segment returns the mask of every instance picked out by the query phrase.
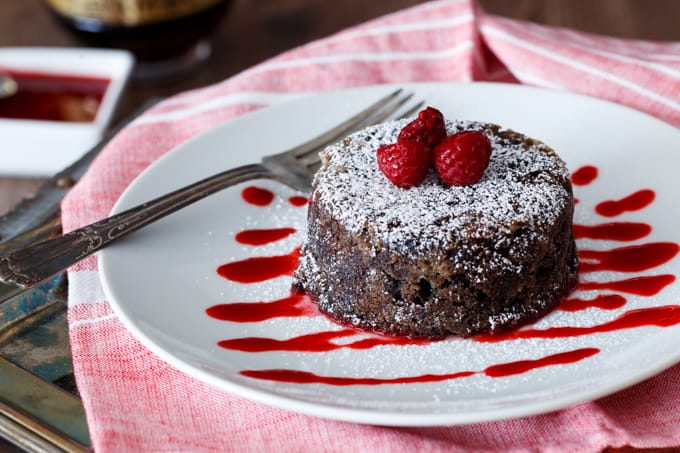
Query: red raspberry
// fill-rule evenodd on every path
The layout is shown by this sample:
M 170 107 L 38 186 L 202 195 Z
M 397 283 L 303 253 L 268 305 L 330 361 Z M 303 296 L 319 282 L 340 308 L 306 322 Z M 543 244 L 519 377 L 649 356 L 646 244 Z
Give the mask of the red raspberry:
M 421 143 L 415 141 L 403 140 L 396 143 L 382 146 L 377 150 L 377 162 L 380 169 L 387 178 L 395 185 L 402 188 L 408 188 L 420 184 L 424 179 L 430 167 L 431 161 L 431 153 L 427 147 Z
M 397 140 L 410 140 L 419 142 L 425 144 L 431 151 L 446 135 L 446 129 L 443 114 L 438 110 L 428 106 L 427 108 L 419 112 L 418 117 L 406 125 L 400 132 Z
M 491 154 L 491 144 L 488 138 L 482 132 L 474 131 L 464 131 L 445 138 L 435 149 L 433 159 L 435 168 L 443 181 L 449 185 L 461 186 L 473 184 L 480 180 L 489 162 Z

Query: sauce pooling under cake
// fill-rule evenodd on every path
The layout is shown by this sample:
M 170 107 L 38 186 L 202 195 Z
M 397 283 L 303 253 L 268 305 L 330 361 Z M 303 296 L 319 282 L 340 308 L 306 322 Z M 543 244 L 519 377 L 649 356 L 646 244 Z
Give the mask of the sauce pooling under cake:
M 541 142 L 492 124 L 464 121 L 446 122 L 448 136 L 464 131 L 476 131 L 484 134 L 490 142 L 491 152 L 487 167 L 476 183 L 459 186 L 445 184 L 434 169 L 429 170 L 421 183 L 407 188 L 397 187 L 381 171 L 375 159 L 379 147 L 395 143 L 407 121 L 397 121 L 367 128 L 326 149 L 322 154 L 323 166 L 315 177 L 308 217 L 308 231 L 299 266 L 295 274 L 297 288 L 310 294 L 317 302 L 320 310 L 339 322 L 377 332 L 414 337 L 438 338 L 451 334 L 466 336 L 505 330 L 541 316 L 555 306 L 574 285 L 577 268 L 576 248 L 572 231 L 573 199 L 570 177 L 565 164 L 553 150 Z

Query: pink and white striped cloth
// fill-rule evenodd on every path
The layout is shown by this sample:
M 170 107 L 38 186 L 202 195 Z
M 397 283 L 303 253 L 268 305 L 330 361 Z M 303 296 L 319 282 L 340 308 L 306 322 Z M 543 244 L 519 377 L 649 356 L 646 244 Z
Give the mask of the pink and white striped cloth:
M 213 86 L 177 95 L 142 115 L 111 142 L 63 203 L 63 224 L 67 231 L 105 217 L 122 191 L 148 165 L 181 142 L 243 113 L 304 95 L 373 84 L 421 81 L 498 81 L 564 89 L 623 103 L 680 127 L 680 43 L 656 43 L 608 38 L 485 15 L 471 0 L 436 1 L 386 16 L 290 51 Z M 264 406 L 214 389 L 174 369 L 140 345 L 115 316 L 99 285 L 96 258 L 90 258 L 69 270 L 69 320 L 75 372 L 87 414 L 93 445 L 97 451 L 353 451 L 598 451 L 607 446 L 661 447 L 680 444 L 680 365 L 652 379 L 608 397 L 549 414 L 506 421 L 440 428 L 389 428 L 323 420 Z

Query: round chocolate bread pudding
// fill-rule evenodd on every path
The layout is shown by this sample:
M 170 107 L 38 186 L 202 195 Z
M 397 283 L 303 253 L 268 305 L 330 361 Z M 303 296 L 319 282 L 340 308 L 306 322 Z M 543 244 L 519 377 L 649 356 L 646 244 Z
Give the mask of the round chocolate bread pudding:
M 314 180 L 308 215 L 308 231 L 294 285 L 316 300 L 320 310 L 339 322 L 376 332 L 414 337 L 439 338 L 452 334 L 464 336 L 505 330 L 545 314 L 563 298 L 575 282 L 577 267 L 576 249 L 572 231 L 573 197 L 569 173 L 564 163 L 553 150 L 541 142 L 492 124 L 472 122 L 446 122 L 448 135 L 461 131 L 481 131 L 490 139 L 492 152 L 488 166 L 477 183 L 465 186 L 449 186 L 441 182 L 434 170 L 430 170 L 422 184 L 405 189 L 395 186 L 382 174 L 376 163 L 376 151 L 380 146 L 395 142 L 406 121 L 397 121 L 367 128 L 326 149 L 322 154 L 323 165 Z

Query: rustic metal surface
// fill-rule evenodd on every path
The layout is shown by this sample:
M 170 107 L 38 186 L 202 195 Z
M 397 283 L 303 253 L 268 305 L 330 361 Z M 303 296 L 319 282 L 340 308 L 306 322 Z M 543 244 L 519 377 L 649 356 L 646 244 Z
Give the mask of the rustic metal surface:
M 60 275 L 33 289 L 8 300 L 0 305 L 0 434 L 20 447 L 33 451 L 80 451 L 89 449 L 90 443 L 84 411 L 75 387 L 66 316 L 66 277 Z
M 89 449 L 90 441 L 84 412 L 81 402 L 76 396 L 57 387 L 0 356 L 0 432 L 19 446 L 24 446 L 32 450 L 51 451 L 58 449 L 73 451 L 83 451 Z

